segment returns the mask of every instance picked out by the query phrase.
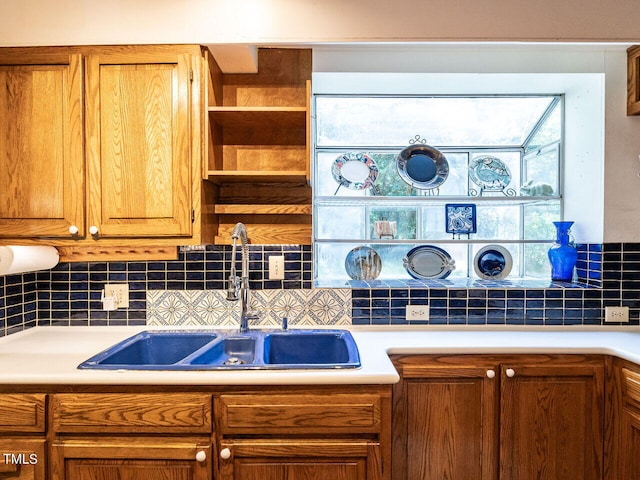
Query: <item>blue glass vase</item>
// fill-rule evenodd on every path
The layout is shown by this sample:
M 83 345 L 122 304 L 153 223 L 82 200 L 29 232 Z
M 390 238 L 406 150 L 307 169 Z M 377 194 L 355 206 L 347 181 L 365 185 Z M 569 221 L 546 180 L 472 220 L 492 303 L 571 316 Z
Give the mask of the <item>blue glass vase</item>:
M 574 268 L 577 260 L 577 250 L 570 234 L 570 229 L 574 222 L 570 221 L 552 222 L 556 228 L 556 238 L 554 243 L 548 251 L 548 255 L 551 265 L 551 278 L 555 281 L 563 281 L 568 282 L 572 281 Z

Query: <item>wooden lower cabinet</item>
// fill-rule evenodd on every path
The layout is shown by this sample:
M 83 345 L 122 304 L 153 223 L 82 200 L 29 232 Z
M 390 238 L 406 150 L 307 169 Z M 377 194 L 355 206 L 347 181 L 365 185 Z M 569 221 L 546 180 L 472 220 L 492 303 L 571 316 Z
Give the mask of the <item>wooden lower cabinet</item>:
M 401 382 L 394 387 L 393 447 L 393 480 L 534 480 L 601 480 L 603 472 L 604 360 L 599 356 L 557 355 L 482 356 L 477 355 L 437 356 L 395 356 L 394 361 L 402 376 Z
M 164 438 L 149 438 L 130 437 L 119 439 L 91 438 L 66 440 L 53 444 L 51 451 L 52 463 L 52 479 L 59 480 L 139 480 L 145 479 L 172 480 L 212 480 L 212 470 L 211 447 L 207 440 L 195 440 Z
M 362 441 L 347 441 L 269 440 L 267 441 L 248 441 L 224 442 L 220 445 L 222 457 L 230 456 L 220 461 L 220 480 L 381 480 L 380 449 L 379 443 Z

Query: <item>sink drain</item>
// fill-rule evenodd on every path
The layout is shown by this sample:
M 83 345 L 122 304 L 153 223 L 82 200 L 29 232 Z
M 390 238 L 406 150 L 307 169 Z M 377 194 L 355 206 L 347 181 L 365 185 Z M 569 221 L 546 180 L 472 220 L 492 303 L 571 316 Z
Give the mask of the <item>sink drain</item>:
M 243 364 L 246 362 L 245 361 L 237 357 L 231 356 L 223 363 L 226 365 L 238 365 Z

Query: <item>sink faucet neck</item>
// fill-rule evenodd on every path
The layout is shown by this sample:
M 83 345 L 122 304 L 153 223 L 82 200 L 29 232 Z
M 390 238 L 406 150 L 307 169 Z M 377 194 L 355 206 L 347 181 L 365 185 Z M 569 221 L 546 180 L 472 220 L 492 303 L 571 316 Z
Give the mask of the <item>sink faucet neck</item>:
M 257 314 L 250 310 L 251 302 L 251 297 L 249 283 L 249 263 L 248 240 L 245 224 L 239 222 L 234 227 L 231 235 L 233 242 L 231 260 L 231 266 L 227 296 L 227 300 L 232 301 L 241 300 L 240 330 L 245 333 L 249 328 L 249 320 L 258 318 Z M 239 239 L 241 243 L 241 274 L 239 277 L 236 272 L 236 262 L 237 242 Z

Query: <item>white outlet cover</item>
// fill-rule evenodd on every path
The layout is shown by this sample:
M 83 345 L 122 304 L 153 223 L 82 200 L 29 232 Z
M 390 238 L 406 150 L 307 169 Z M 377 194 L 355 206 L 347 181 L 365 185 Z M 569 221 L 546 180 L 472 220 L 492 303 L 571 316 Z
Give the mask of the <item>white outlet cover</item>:
M 104 292 L 105 297 L 117 297 L 116 304 L 115 303 L 116 308 L 129 308 L 129 288 L 128 284 L 124 283 L 125 284 L 106 284 L 104 288 Z
M 268 263 L 269 271 L 269 280 L 284 280 L 284 256 L 278 255 L 273 255 L 268 257 L 269 259 Z
M 429 320 L 429 305 L 406 305 L 406 315 L 405 313 L 406 320 Z

